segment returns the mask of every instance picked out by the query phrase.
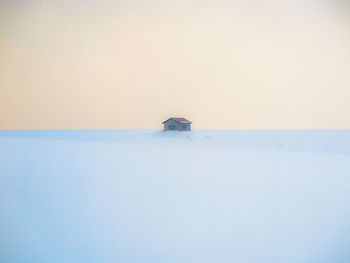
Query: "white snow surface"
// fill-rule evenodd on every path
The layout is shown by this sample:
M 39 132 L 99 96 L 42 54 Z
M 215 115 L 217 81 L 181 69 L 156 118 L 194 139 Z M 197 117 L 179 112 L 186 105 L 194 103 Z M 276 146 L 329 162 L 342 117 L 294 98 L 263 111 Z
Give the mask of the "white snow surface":
M 0 263 L 7 263 L 106 263 L 156 263 L 180 262 L 204 263 L 350 263 L 350 131 L 315 130 L 311 131 L 257 131 L 197 130 L 190 132 L 165 132 L 153 130 L 20 130 L 16 131 L 0 131 Z

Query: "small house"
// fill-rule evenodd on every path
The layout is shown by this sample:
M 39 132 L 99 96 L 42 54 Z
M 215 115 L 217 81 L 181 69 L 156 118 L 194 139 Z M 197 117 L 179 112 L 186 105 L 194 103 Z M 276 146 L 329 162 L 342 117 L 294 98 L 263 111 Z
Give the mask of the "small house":
M 184 118 L 175 118 L 173 117 L 163 122 L 164 127 L 164 131 L 174 130 L 181 131 L 191 131 L 191 124 L 192 122 Z

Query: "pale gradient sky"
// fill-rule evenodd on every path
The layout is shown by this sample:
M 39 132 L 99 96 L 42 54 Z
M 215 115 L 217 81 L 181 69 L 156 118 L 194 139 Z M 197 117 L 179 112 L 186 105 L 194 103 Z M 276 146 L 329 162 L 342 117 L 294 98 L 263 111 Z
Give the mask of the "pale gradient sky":
M 68 1 L 0 0 L 0 129 L 38 129 L 161 128 L 161 122 L 170 116 L 185 117 L 193 121 L 193 128 L 228 129 L 350 129 L 350 8 L 347 0 L 274 0 L 254 1 L 238 0 L 234 1 L 220 0 L 206 1 L 184 0 L 116 1 L 78 0 Z

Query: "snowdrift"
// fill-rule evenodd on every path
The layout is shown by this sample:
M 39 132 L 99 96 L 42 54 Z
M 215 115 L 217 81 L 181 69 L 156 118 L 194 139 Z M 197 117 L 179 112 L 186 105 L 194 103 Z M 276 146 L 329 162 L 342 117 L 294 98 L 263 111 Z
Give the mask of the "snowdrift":
M 44 131 L 0 131 L 0 262 L 23 263 L 30 262 L 41 263 L 112 262 L 116 263 L 133 262 L 174 262 L 301 263 L 346 263 L 350 262 L 350 131 L 227 131 L 203 130 L 188 132 L 165 132 L 152 130 Z

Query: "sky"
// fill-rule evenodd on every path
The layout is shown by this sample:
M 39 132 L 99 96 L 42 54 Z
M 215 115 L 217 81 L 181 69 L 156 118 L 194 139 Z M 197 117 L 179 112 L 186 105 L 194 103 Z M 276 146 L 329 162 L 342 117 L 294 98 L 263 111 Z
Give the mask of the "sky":
M 194 129 L 350 129 L 350 3 L 345 0 L 270 0 L 202 1 L 190 0 L 110 1 L 104 0 L 74 1 L 0 0 L 0 129 L 158 129 L 168 117 L 184 117 L 192 120 Z

